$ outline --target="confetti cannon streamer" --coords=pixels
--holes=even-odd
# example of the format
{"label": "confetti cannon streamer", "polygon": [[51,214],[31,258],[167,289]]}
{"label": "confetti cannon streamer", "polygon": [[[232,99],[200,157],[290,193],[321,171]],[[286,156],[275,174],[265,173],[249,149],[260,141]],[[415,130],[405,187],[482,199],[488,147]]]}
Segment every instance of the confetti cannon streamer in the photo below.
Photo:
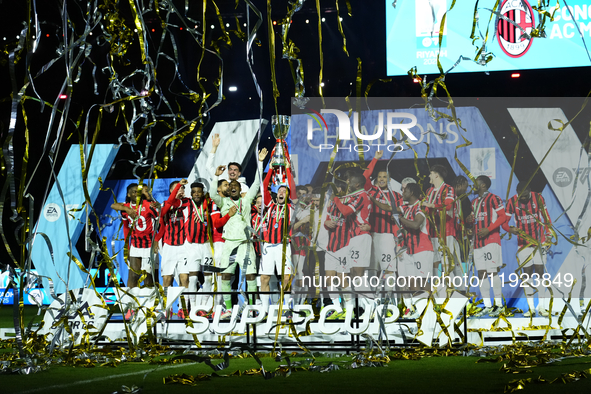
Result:
{"label": "confetti cannon streamer", "polygon": [[288,173],[287,168],[291,166],[287,145],[285,139],[289,133],[290,121],[290,116],[284,115],[273,115],[271,121],[273,134],[276,139],[276,144],[271,154],[271,161],[269,171],[273,171],[272,182],[276,187],[288,184],[287,180],[287,176],[291,176],[291,173]]}

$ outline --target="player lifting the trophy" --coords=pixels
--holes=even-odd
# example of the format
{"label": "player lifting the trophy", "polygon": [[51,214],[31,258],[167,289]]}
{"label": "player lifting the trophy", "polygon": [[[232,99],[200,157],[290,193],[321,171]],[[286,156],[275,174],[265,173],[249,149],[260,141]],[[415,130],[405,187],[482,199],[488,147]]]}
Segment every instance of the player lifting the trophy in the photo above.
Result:
{"label": "player lifting the trophy", "polygon": [[[261,247],[262,260],[259,271],[261,283],[261,291],[266,292],[270,291],[269,283],[271,276],[275,274],[282,275],[282,285],[284,292],[289,291],[293,272],[291,245],[289,241],[289,234],[291,234],[291,227],[290,222],[294,215],[294,208],[288,200],[288,191],[291,195],[292,199],[296,198],[296,189],[288,165],[286,170],[290,188],[282,184],[277,191],[277,201],[274,203],[268,188],[273,171],[268,172],[263,184],[264,200],[265,206],[263,240]],[[270,303],[268,295],[261,295],[263,310],[266,312]],[[284,302],[288,307],[291,299],[290,295],[284,294]],[[284,237],[288,237],[288,239],[284,248]]]}

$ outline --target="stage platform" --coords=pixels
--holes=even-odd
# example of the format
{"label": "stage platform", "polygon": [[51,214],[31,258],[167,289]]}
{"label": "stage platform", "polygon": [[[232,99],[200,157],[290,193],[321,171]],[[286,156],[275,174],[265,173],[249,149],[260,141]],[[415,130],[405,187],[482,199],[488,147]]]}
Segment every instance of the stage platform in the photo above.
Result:
{"label": "stage platform", "polygon": [[[358,306],[365,305],[370,310],[359,319],[354,316],[355,307],[345,311],[338,305],[328,305],[319,309],[307,304],[293,306],[290,318],[286,317],[284,308],[272,304],[264,314],[262,305],[234,305],[228,320],[219,320],[224,310],[220,304],[213,308],[213,319],[199,315],[211,311],[212,305],[194,305],[187,317],[179,318],[178,304],[187,305],[183,288],[168,288],[164,304],[160,300],[158,291],[151,289],[133,289],[128,291],[123,288],[116,290],[114,303],[109,306],[104,303],[105,298],[88,289],[78,289],[73,296],[75,300],[64,310],[65,295],[45,309],[44,324],[38,333],[63,347],[89,340],[94,345],[117,344],[123,346],[134,346],[148,337],[149,341],[174,346],[198,346],[215,349],[236,345],[247,346],[256,351],[273,350],[278,346],[288,350],[357,351],[374,345],[382,347],[411,347],[415,346],[444,347],[450,345],[492,346],[526,342],[582,340],[587,338],[591,317],[574,316],[575,308],[555,298],[553,304],[555,315],[548,317],[537,315],[532,318],[524,317],[521,310],[512,307],[498,317],[475,317],[472,313],[477,311],[465,296],[456,296],[446,299],[429,297],[414,300],[418,318],[410,319],[402,316],[399,307],[382,300],[354,299]],[[14,329],[0,331],[0,339],[14,335]]]}
{"label": "stage platform", "polygon": [[[255,350],[272,350],[275,342],[284,349],[333,350],[337,351],[358,350],[366,347],[369,340],[384,346],[397,347],[426,345],[436,347],[446,346],[449,340],[439,323],[426,325],[416,320],[399,318],[394,321],[383,324],[385,331],[381,330],[380,320],[374,317],[366,322],[353,319],[320,322],[316,319],[311,319],[307,328],[301,319],[294,318],[293,330],[283,316],[278,335],[274,321],[248,325],[248,330],[238,322],[215,322],[210,318],[208,328],[196,336],[202,347],[230,346],[234,344],[248,345]],[[520,313],[507,317],[470,317],[466,320],[461,317],[455,321],[455,325],[447,329],[453,345],[495,346],[523,342],[560,341],[571,339],[577,329],[581,338],[585,339],[585,331],[589,330],[590,318],[586,317],[581,323],[567,311],[559,325],[559,316],[526,318]],[[191,331],[185,319],[176,318],[160,321],[153,326],[152,332],[157,341],[170,344],[194,344],[195,340],[187,330]],[[120,319],[112,319],[107,324],[99,343],[127,342],[124,322]],[[425,334],[433,333],[430,338],[425,338]]]}
{"label": "stage platform", "polygon": [[[275,345],[287,350],[313,350],[356,351],[368,347],[368,341],[384,346],[397,347],[431,346],[436,347],[448,346],[448,339],[438,322],[421,328],[417,320],[399,318],[394,321],[383,324],[385,331],[381,330],[380,320],[375,317],[365,322],[354,319],[348,320],[323,321],[323,327],[317,319],[309,318],[309,324],[304,323],[305,319],[295,316],[292,330],[284,316],[276,339],[277,330],[274,322],[263,321],[257,324],[241,325],[239,321],[219,322],[209,319],[209,326],[201,333],[195,335],[202,348],[217,348],[238,345],[246,345],[257,351],[272,350]],[[470,317],[466,320],[462,317],[455,320],[455,324],[448,332],[455,347],[467,344],[477,346],[493,346],[527,342],[551,342],[569,340],[574,336],[577,343],[577,330],[581,339],[585,339],[585,332],[590,333],[591,318],[588,316],[580,323],[568,310],[559,325],[559,316],[526,318],[520,312],[513,316],[487,317]],[[157,342],[174,346],[197,346],[187,320],[174,316],[173,318],[156,322],[150,331]],[[134,319],[123,322],[123,315],[114,315],[108,320],[100,337],[97,336],[93,342],[98,345],[117,344],[127,347],[126,326],[133,329]],[[15,329],[11,328],[0,329],[0,340],[14,338]],[[430,339],[418,334],[420,332],[432,333]]]}

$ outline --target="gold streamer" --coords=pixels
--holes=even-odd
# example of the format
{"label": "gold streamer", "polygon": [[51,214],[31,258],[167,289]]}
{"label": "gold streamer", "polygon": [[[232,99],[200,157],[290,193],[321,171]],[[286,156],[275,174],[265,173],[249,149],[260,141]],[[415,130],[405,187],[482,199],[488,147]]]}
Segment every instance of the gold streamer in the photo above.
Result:
{"label": "gold streamer", "polygon": [[212,0],[212,3],[214,7],[219,23],[222,32],[222,36],[220,38],[224,43],[230,47],[232,46],[231,40],[229,35],[226,31],[225,26],[223,22],[222,16],[217,5],[214,0]]}
{"label": "gold streamer", "polygon": [[[339,0],[335,0],[336,11],[337,15],[337,26],[340,34],[341,34],[343,41],[343,45],[342,47],[343,51],[347,56],[348,57],[349,55],[346,44],[346,38],[342,28],[342,26],[339,9]],[[350,9],[350,4],[347,3],[348,8]]]}
{"label": "gold streamer", "polygon": [[267,23],[269,42],[269,51],[271,72],[271,76],[275,114],[278,115],[277,100],[280,94],[277,86],[275,64],[275,35],[272,18],[271,0],[267,0]]}
{"label": "gold streamer", "polygon": [[[193,328],[193,322],[189,317],[189,311],[187,307],[186,302],[184,295],[181,295],[180,297],[182,310],[184,314],[184,317],[186,324],[187,327]],[[191,334],[193,338],[195,344],[198,348],[202,347],[200,343],[196,334]]]}
{"label": "gold streamer", "polygon": [[316,3],[316,9],[318,17],[318,21],[317,26],[318,24],[319,46],[319,51],[320,63],[318,89],[319,95],[322,99],[324,105],[323,86],[322,88],[323,80],[323,60],[322,37],[322,25],[321,18],[320,1],[316,0],[315,5]]}
{"label": "gold streamer", "polygon": [[[477,49],[474,61],[478,61],[478,60],[485,49],[489,34],[489,29],[493,16],[498,8],[500,0],[496,0],[491,13],[487,26],[486,34],[481,47]],[[478,5],[479,1],[477,1],[475,5],[473,21],[473,25],[470,37],[474,43],[477,39],[474,34],[475,32],[475,27],[478,20],[477,13]],[[485,64],[492,60],[492,56],[486,57]],[[441,39],[441,32],[440,33],[440,41]],[[441,41],[440,44],[441,47]]]}
{"label": "gold streamer", "polygon": [[131,9],[134,22],[140,44],[141,58],[143,63],[148,64],[146,55],[147,49],[145,43],[144,37],[145,33],[143,27],[144,25],[140,19],[142,18],[141,13],[139,13],[136,7],[134,0],[129,0],[129,4]]}

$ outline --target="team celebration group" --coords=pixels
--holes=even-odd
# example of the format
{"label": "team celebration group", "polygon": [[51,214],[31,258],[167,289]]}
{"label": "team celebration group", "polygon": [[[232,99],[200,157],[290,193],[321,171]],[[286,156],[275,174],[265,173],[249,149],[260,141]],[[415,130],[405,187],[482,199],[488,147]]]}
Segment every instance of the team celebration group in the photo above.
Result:
{"label": "team celebration group", "polygon": [[[147,188],[129,184],[125,203],[115,202],[111,207],[121,213],[129,259],[128,287],[153,285],[158,269],[156,257],[159,253],[163,288],[171,287],[175,281],[188,292],[189,307],[223,305],[222,320],[230,318],[233,304],[231,284],[249,294],[247,302],[262,304],[264,312],[281,298],[273,294],[283,290],[283,310],[289,315],[294,305],[314,299],[323,304],[341,304],[344,312],[331,315],[329,319],[339,319],[357,303],[365,312],[372,311],[377,302],[386,300],[399,305],[405,318],[418,318],[420,311],[413,306],[431,290],[442,299],[454,293],[471,294],[478,288],[484,304],[476,316],[498,316],[505,308],[503,293],[507,283],[502,275],[501,228],[519,239],[515,254],[519,268],[516,273],[530,307],[524,316],[548,316],[548,274],[545,269],[546,253],[552,237],[552,226],[543,197],[523,183],[517,184],[517,194],[504,203],[500,197],[489,192],[491,179],[480,175],[472,187],[466,177],[451,174],[441,165],[431,166],[423,187],[413,178],[403,178],[399,192],[393,190],[389,171],[375,169],[384,152],[379,150],[365,170],[353,165],[323,189],[309,185],[295,186],[289,164],[283,169],[286,182],[273,186],[274,171],[263,174],[263,162],[268,154],[266,148],[257,153],[258,172],[252,185],[246,186],[239,163],[215,166],[216,153],[221,141],[215,134],[206,165],[213,176],[208,187],[198,182],[190,184],[184,179],[170,183],[170,197],[161,204],[153,200]],[[217,178],[227,172],[227,179]],[[539,298],[537,309],[533,298]]]}

